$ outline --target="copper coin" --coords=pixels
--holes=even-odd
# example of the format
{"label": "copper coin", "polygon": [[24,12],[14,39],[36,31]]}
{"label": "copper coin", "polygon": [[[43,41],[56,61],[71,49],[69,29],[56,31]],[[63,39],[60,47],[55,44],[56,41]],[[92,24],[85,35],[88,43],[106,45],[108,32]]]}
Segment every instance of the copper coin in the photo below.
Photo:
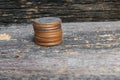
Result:
{"label": "copper coin", "polygon": [[62,34],[62,30],[56,30],[54,31],[46,31],[48,32],[44,31],[35,31],[35,36],[44,37],[48,37],[61,36]]}
{"label": "copper coin", "polygon": [[40,28],[34,27],[34,30],[37,31],[48,31],[52,30],[61,29],[61,26],[56,26],[58,27],[48,28]]}
{"label": "copper coin", "polygon": [[61,23],[59,22],[56,24],[39,24],[34,22],[33,25],[34,27],[39,28],[53,28],[57,26],[61,26]]}
{"label": "copper coin", "polygon": [[35,35],[35,40],[39,42],[52,42],[62,40],[62,38],[61,37],[63,36],[54,37],[45,38],[41,37],[36,37]]}
{"label": "copper coin", "polygon": [[61,39],[60,41],[52,42],[47,43],[49,42],[44,43],[46,42],[41,43],[43,42],[41,42],[35,41],[36,44],[43,46],[49,46],[47,47],[52,46],[54,46],[62,43]]}

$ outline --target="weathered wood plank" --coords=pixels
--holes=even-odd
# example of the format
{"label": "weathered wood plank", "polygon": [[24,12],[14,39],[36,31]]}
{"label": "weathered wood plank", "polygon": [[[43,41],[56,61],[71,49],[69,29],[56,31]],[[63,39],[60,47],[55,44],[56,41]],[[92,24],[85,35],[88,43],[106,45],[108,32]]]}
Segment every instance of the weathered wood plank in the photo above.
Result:
{"label": "weathered wood plank", "polygon": [[92,22],[86,23],[88,22],[80,23],[64,23],[62,24],[63,34],[63,43],[60,45],[52,47],[44,47],[36,45],[33,40],[34,34],[32,26],[32,24],[14,24],[6,26],[2,25],[0,25],[0,35],[6,33],[5,38],[7,35],[12,36],[8,39],[1,40],[2,38],[0,37],[0,79],[14,79],[24,79],[22,78],[30,79],[32,76],[32,80],[40,79],[43,78],[44,80],[51,79],[60,79],[64,80],[66,79],[70,80],[81,79],[87,80],[92,79],[98,80],[97,79],[101,80],[105,79],[112,80],[116,79],[120,80],[119,72],[120,74],[120,68],[119,70],[120,64],[120,48],[119,50],[120,44],[120,23],[119,21],[117,22]]}
{"label": "weathered wood plank", "polygon": [[[61,2],[59,3],[55,0],[46,0],[45,2],[41,0],[37,1],[28,0],[18,1],[8,1],[4,0],[0,1],[0,21],[1,23],[8,22],[6,23],[15,22],[30,22],[29,18],[30,19],[32,19],[45,16],[56,16],[60,17],[66,22],[79,21],[77,22],[84,21],[104,21],[119,20],[120,10],[120,1],[118,0],[85,0],[61,0]],[[11,22],[9,19],[10,17],[11,19]],[[7,16],[8,18],[7,20],[6,18]],[[11,18],[12,17],[16,17],[15,18]],[[24,16],[19,16],[22,15]],[[87,19],[90,18],[92,19]],[[4,17],[4,21],[3,19]],[[74,17],[74,21],[73,19]],[[24,17],[25,16],[27,17]],[[99,17],[100,16],[102,17]]]}

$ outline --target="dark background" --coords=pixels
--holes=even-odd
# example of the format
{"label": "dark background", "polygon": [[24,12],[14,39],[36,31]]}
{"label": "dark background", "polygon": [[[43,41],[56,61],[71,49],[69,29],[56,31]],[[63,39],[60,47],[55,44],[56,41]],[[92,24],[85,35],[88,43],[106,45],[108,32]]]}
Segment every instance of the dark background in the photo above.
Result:
{"label": "dark background", "polygon": [[56,16],[62,18],[63,22],[75,22],[98,21],[119,21],[120,19],[120,0],[0,0],[0,23],[26,23],[26,22],[30,23],[31,21],[32,20],[36,18],[48,16]]}

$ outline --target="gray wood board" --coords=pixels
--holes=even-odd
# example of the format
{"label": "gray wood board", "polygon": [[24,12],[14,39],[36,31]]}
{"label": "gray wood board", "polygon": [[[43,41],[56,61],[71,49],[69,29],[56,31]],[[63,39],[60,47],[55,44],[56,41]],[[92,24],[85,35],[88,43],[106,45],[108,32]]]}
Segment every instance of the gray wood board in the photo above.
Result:
{"label": "gray wood board", "polygon": [[[52,74],[56,76],[56,75],[61,74],[66,74],[70,76],[68,77],[73,77],[70,75],[75,75],[74,77],[81,74],[81,75],[89,75],[87,76],[94,75],[106,75],[110,77],[112,77],[109,75],[112,75],[116,77],[119,77],[120,69],[120,22],[118,21],[116,22],[93,22],[73,23],[64,23],[62,24],[63,34],[63,42],[61,45],[50,47],[45,47],[39,46],[35,44],[33,39],[34,35],[32,24],[14,24],[8,25],[5,27],[4,25],[0,25],[0,33],[1,35],[5,33],[10,36],[11,36],[11,39],[7,41],[5,40],[0,40],[0,72],[2,77],[4,75],[1,73],[7,74],[11,73],[10,76],[6,76],[8,77],[13,76],[15,75],[19,77],[21,74],[21,78],[22,76],[31,77],[34,73],[34,76],[38,76],[38,74],[43,76],[46,75],[50,75]],[[84,78],[83,76],[81,77]]]}

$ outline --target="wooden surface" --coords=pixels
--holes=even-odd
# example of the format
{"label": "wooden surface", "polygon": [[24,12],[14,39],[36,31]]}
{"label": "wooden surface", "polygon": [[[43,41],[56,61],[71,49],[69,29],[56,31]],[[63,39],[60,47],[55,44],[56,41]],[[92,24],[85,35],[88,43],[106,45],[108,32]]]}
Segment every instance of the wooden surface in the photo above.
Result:
{"label": "wooden surface", "polygon": [[52,0],[53,1],[49,0],[28,0],[30,1],[26,0],[15,1],[5,0],[0,0],[0,23],[11,23],[15,22],[20,23],[30,22],[31,20],[39,17],[48,16],[56,16],[62,18],[63,21],[66,22],[73,22],[90,21],[115,21],[120,20],[120,0],[58,0],[60,1]]}
{"label": "wooden surface", "polygon": [[5,26],[3,25],[0,26],[0,79],[11,80],[15,79],[16,80],[47,80],[100,80],[119,80],[120,78],[120,27],[120,23],[119,21],[117,22],[94,22],[86,23],[88,22],[80,23],[64,23],[62,24],[63,32],[63,43],[60,45],[52,47],[44,47],[34,44],[33,37],[34,37],[32,24],[13,24]]}

